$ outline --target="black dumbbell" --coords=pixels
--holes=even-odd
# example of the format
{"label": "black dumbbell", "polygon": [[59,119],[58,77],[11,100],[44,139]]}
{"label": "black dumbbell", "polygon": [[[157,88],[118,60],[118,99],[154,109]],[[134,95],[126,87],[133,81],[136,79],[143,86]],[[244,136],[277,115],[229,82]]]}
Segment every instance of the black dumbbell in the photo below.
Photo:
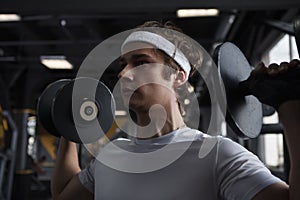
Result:
{"label": "black dumbbell", "polygon": [[235,133],[241,137],[246,138],[254,138],[259,135],[262,127],[262,119],[263,115],[262,108],[262,103],[273,106],[274,108],[278,108],[280,104],[288,100],[300,99],[300,66],[295,67],[287,72],[274,77],[263,75],[260,77],[254,77],[251,73],[253,69],[250,65],[240,49],[230,42],[226,42],[216,48],[214,56],[219,71],[225,87],[227,100],[227,109],[226,120]]}
{"label": "black dumbbell", "polygon": [[83,77],[81,78],[59,80],[49,85],[43,92],[39,98],[37,108],[37,112],[39,120],[45,129],[53,135],[58,137],[62,136],[68,140],[78,143],[89,143],[94,142],[103,137],[110,128],[114,121],[115,105],[114,99],[108,88],[101,82],[95,79]]}

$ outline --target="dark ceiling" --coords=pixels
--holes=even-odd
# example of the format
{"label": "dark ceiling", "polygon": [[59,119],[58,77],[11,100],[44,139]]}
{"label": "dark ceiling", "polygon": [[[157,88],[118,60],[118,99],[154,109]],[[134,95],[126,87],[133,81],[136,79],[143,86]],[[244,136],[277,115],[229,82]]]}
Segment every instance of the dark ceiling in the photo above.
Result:
{"label": "dark ceiling", "polygon": [[[19,22],[0,22],[0,72],[13,107],[20,108],[34,108],[37,97],[49,82],[62,78],[70,78],[74,77],[79,66],[90,51],[101,42],[111,36],[134,27],[148,20],[156,20],[161,21],[172,20],[190,36],[200,43],[207,51],[212,53],[215,46],[221,42],[231,41],[241,48],[251,63],[255,63],[268,48],[280,37],[283,30],[292,33],[291,23],[300,13],[300,0],[253,0],[249,1],[241,0],[180,0],[176,1],[166,0],[154,0],[150,1],[136,0],[132,1],[118,0],[105,1],[97,0],[74,0],[60,1],[56,0],[48,1],[29,0],[25,1],[17,0],[2,0],[0,4],[0,13],[17,13],[23,18]],[[65,55],[76,68],[72,70],[48,70],[40,62],[40,55]],[[221,11],[218,17],[176,18],[176,12],[177,8],[217,8]],[[276,28],[269,25],[274,23]]]}

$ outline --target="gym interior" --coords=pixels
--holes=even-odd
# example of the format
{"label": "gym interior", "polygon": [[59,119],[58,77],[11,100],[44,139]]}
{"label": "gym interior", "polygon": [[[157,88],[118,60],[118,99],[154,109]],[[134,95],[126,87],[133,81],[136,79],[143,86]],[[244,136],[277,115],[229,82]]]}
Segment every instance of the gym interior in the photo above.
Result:
{"label": "gym interior", "polygon": [[[0,199],[6,200],[13,199],[28,199],[32,200],[45,199],[52,199],[50,189],[50,182],[56,156],[59,139],[48,132],[46,125],[41,122],[38,110],[38,103],[41,95],[50,84],[59,80],[74,80],[86,58],[95,47],[112,36],[136,27],[146,21],[155,20],[162,22],[170,20],[181,27],[185,34],[197,41],[212,57],[217,46],[225,42],[231,42],[239,48],[249,63],[250,67],[254,67],[261,61],[267,64],[299,59],[300,41],[300,0],[264,0],[240,1],[234,0],[212,1],[178,1],[164,0],[140,1],[134,0],[130,1],[114,0],[110,1],[92,0],[83,1],[79,0],[63,1],[12,0],[0,2],[0,85],[1,89],[0,102]],[[232,122],[223,121],[221,129],[223,136],[232,139],[258,156],[271,171],[275,175],[288,182],[290,165],[284,134],[275,109],[265,104],[260,104],[262,111],[260,118],[259,133],[252,138],[238,132],[231,126]],[[197,129],[206,132],[210,122],[212,113],[210,95],[204,79],[199,75],[189,79],[190,86],[189,91],[196,95],[200,111],[200,120]],[[126,124],[131,114],[121,107],[116,106],[114,115],[114,119],[119,125],[114,124],[106,131],[106,138],[101,141],[103,145],[113,139],[127,136],[118,126]],[[111,92],[118,79],[117,75],[120,70],[116,63],[112,63],[103,74],[101,80]],[[92,157],[83,144],[77,144],[79,161],[82,168],[88,165]],[[195,120],[193,113],[195,109],[191,106],[191,100],[187,97],[184,101],[186,112],[185,121],[189,122]],[[46,61],[58,61],[53,66]],[[192,11],[191,15],[183,15]],[[66,64],[60,66],[59,62]],[[92,77],[94,72],[89,72]]]}

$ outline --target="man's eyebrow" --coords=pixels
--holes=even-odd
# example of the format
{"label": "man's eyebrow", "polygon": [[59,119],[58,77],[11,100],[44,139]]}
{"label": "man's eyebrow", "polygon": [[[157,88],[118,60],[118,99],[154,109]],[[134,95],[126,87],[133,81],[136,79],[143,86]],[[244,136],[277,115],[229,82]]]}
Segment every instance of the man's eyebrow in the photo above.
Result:
{"label": "man's eyebrow", "polygon": [[135,59],[144,58],[150,58],[152,57],[146,54],[135,54],[131,56],[131,59]]}
{"label": "man's eyebrow", "polygon": [[119,61],[119,62],[123,63],[121,62],[126,62],[126,60],[136,59],[143,58],[153,58],[147,54],[140,53],[142,54],[134,54],[129,56],[125,56],[127,55],[121,57]]}

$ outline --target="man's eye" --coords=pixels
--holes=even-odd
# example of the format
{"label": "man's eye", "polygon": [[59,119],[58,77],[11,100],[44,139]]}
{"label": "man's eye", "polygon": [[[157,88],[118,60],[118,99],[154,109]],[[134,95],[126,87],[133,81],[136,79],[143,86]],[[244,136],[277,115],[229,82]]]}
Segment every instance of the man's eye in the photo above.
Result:
{"label": "man's eye", "polygon": [[137,66],[145,64],[148,64],[149,62],[145,60],[140,60],[142,61],[138,61],[134,64]]}

